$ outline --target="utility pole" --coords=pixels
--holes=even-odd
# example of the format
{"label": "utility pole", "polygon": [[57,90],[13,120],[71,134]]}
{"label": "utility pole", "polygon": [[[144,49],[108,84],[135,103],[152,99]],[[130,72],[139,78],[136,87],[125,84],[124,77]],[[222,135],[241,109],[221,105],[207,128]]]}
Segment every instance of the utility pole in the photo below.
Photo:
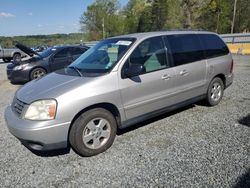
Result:
{"label": "utility pole", "polygon": [[234,31],[235,18],[237,5],[237,0],[234,0],[234,8],[233,17],[231,29],[231,33],[235,32]]}
{"label": "utility pole", "polygon": [[105,25],[104,18],[102,19],[102,23],[103,35],[103,40],[105,37]]}

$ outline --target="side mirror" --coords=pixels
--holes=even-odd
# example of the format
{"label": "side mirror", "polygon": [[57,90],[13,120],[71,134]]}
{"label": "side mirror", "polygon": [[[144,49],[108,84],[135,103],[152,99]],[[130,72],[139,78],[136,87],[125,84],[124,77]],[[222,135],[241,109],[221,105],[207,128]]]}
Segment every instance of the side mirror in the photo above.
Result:
{"label": "side mirror", "polygon": [[123,75],[123,78],[129,78],[140,75],[140,74],[145,72],[145,67],[143,65],[139,64],[132,64],[128,67],[130,68],[125,69],[123,73],[124,77]]}

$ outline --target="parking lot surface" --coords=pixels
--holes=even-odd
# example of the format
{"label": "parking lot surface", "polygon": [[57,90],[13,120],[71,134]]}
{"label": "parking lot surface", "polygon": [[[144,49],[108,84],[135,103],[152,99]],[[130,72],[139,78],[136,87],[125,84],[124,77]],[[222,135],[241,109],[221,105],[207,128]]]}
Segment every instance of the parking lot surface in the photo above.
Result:
{"label": "parking lot surface", "polygon": [[0,64],[0,183],[0,187],[116,187],[250,187],[250,56],[234,56],[235,66],[235,77],[233,85],[226,90],[223,99],[219,105],[214,107],[207,107],[200,104],[195,104],[136,125],[120,132],[111,148],[106,152],[90,158],[82,158],[70,150],[70,152],[50,152],[43,156],[35,154],[26,148],[13,136],[9,133],[4,120],[4,109],[10,103],[15,92],[21,86],[10,84],[5,75],[5,64]]}

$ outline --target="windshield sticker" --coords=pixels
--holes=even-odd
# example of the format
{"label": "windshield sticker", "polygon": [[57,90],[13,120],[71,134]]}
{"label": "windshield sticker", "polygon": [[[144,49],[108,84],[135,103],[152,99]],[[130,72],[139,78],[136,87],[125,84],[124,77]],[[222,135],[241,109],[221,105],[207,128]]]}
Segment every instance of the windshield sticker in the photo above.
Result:
{"label": "windshield sticker", "polygon": [[57,50],[54,48],[50,50],[55,51]]}
{"label": "windshield sticker", "polygon": [[119,41],[115,44],[118,45],[123,45],[128,46],[133,42],[129,41]]}

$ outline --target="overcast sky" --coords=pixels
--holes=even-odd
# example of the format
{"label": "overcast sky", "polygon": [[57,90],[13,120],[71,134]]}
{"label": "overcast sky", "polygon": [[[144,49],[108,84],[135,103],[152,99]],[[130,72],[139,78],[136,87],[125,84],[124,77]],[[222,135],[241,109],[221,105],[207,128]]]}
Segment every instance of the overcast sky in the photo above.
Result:
{"label": "overcast sky", "polygon": [[[43,34],[66,33],[79,32],[80,27],[79,23],[79,19],[84,10],[86,10],[87,6],[94,2],[92,0],[0,0],[0,36],[6,36],[29,35]],[[121,5],[125,5],[127,2],[127,0],[120,0]]]}

